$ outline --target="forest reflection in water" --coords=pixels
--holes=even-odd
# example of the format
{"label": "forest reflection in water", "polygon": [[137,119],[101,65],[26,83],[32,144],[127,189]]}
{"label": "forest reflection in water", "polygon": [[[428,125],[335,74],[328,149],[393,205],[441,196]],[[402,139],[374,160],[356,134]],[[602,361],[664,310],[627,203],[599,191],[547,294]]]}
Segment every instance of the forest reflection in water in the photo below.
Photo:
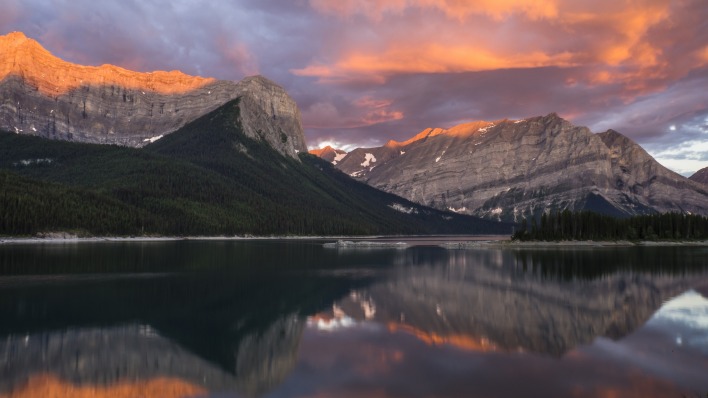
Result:
{"label": "forest reflection in water", "polygon": [[[447,250],[435,247],[364,250],[323,249],[320,241],[170,242],[0,246],[0,397],[20,397],[48,387],[61,397],[62,388],[89,394],[173,396],[207,395],[220,396],[456,396],[559,395],[600,396],[619,391],[621,396],[658,396],[708,391],[702,370],[708,369],[708,307],[704,298],[708,289],[708,249],[699,247],[590,248],[576,249],[501,249]],[[669,300],[669,316],[658,311]]]}

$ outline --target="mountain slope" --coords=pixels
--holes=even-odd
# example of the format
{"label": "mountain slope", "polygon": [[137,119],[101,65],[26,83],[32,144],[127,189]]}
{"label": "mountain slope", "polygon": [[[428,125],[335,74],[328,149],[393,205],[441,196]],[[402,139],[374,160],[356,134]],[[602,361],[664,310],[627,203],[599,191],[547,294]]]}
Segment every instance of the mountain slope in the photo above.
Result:
{"label": "mountain slope", "polygon": [[[8,133],[0,134],[0,168],[10,170],[11,181],[24,181],[17,174],[49,184],[63,184],[57,189],[77,191],[82,195],[94,195],[123,207],[95,215],[92,219],[105,221],[105,228],[100,230],[84,222],[34,222],[28,230],[5,229],[2,233],[32,233],[58,229],[77,229],[92,234],[154,234],[177,235],[289,234],[308,235],[318,234],[469,233],[510,233],[510,226],[424,208],[352,180],[322,160],[304,153],[296,160],[273,149],[267,141],[254,139],[247,135],[244,128],[244,113],[249,112],[250,100],[241,98],[230,102],[143,149],[138,149],[54,141]],[[126,213],[132,221],[129,228],[118,230],[108,216],[112,212]],[[17,210],[18,216],[32,220],[40,209],[23,201]],[[47,216],[62,219],[62,214]],[[9,201],[17,199],[6,194]]]}
{"label": "mountain slope", "polygon": [[[260,76],[252,77],[236,82],[189,76],[178,71],[142,73],[134,72],[110,65],[96,67],[71,64],[55,57],[35,41],[17,32],[0,37],[0,129],[48,138],[85,142],[114,144],[138,147],[154,141],[237,97],[244,97],[250,111],[242,113],[245,120],[245,133],[251,137],[265,139],[281,152],[295,158],[298,151],[307,151],[297,106],[282,88]],[[289,136],[289,140],[280,142],[283,131]]]}
{"label": "mountain slope", "polygon": [[519,220],[523,217],[555,209],[588,210],[618,216],[673,211],[708,214],[708,189],[661,166],[634,142],[612,130],[601,134],[594,134],[584,127],[577,127],[554,114],[524,120],[468,123],[448,129],[427,129],[404,143],[390,142],[380,148],[364,148],[351,151],[336,167],[368,184],[425,205],[499,220]]}
{"label": "mountain slope", "polygon": [[691,176],[689,178],[690,180],[698,182],[704,184],[708,184],[708,167],[707,167],[700,170],[699,170]]}

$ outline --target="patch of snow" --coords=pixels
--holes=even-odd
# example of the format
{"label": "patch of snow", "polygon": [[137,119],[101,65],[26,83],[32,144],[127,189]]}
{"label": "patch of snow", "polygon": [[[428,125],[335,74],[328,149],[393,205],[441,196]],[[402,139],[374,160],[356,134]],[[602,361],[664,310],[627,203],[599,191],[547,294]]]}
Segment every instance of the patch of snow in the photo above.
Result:
{"label": "patch of snow", "polygon": [[351,173],[350,174],[351,177],[359,177],[361,173],[362,173],[366,170],[361,170]]}
{"label": "patch of snow", "polygon": [[446,151],[444,149],[442,153],[439,157],[438,156],[435,160],[436,163],[440,161],[439,160],[443,157],[441,156],[444,156]]}
{"label": "patch of snow", "polygon": [[498,207],[499,208],[496,208],[492,210],[491,209],[491,214],[498,215],[502,213],[503,211],[503,209]]}
{"label": "patch of snow", "polygon": [[144,96],[146,94],[143,90],[142,93]]}
{"label": "patch of snow", "polygon": [[512,123],[516,124],[521,123],[525,121],[524,119],[520,119],[522,120],[518,120]]}
{"label": "patch of snow", "polygon": [[414,207],[406,207],[400,204],[396,203],[392,203],[392,204],[388,206],[394,210],[404,213],[409,214],[418,214],[418,209]]}
{"label": "patch of snow", "polygon": [[37,132],[37,130],[33,125],[31,128],[32,131]]}
{"label": "patch of snow", "polygon": [[371,164],[370,163],[376,162],[376,159],[373,154],[369,153],[367,153],[366,152],[364,161],[361,164],[361,166],[367,167]]}
{"label": "patch of snow", "polygon": [[152,138],[147,138],[142,141],[147,142],[153,143],[162,138],[163,138],[164,135],[158,135],[160,136],[150,137]]}
{"label": "patch of snow", "polygon": [[400,153],[400,155],[404,155],[406,152],[401,150]]}
{"label": "patch of snow", "polygon": [[369,169],[370,173],[376,166],[371,166]]}
{"label": "patch of snow", "polygon": [[297,155],[300,151],[296,149],[295,152]]}
{"label": "patch of snow", "polygon": [[334,161],[337,162],[338,162],[344,159],[348,154],[349,153],[336,153],[335,156]]}
{"label": "patch of snow", "polygon": [[496,126],[494,125],[496,124],[491,124],[489,125],[479,129],[478,132],[483,133],[485,133],[490,129]]}
{"label": "patch of snow", "polygon": [[50,114],[53,114],[54,112],[53,108],[50,112]]}
{"label": "patch of snow", "polygon": [[463,207],[456,209],[452,207],[448,207],[448,210],[455,213],[462,213],[467,211],[467,208],[463,206]]}

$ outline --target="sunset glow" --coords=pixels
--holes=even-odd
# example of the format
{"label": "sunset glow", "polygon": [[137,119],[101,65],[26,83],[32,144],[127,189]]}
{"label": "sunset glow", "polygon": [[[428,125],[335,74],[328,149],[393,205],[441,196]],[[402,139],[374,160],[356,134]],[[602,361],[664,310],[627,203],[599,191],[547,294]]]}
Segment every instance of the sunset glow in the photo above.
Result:
{"label": "sunset glow", "polygon": [[[708,30],[704,28],[708,10],[703,0],[646,0],[620,1],[544,0],[531,2],[520,0],[311,0],[292,2],[246,0],[237,5],[177,3],[168,5],[150,1],[109,4],[80,0],[61,5],[57,2],[6,0],[0,18],[1,32],[23,31],[54,54],[71,62],[92,65],[112,64],[137,71],[179,70],[189,75],[235,80],[258,72],[283,85],[300,106],[309,147],[320,147],[323,142],[336,142],[348,147],[382,145],[390,140],[404,141],[428,127],[450,128],[461,121],[519,119],[555,112],[577,125],[584,125],[598,133],[611,127],[635,140],[653,155],[684,147],[685,142],[708,143],[708,100],[704,90],[708,85]],[[659,160],[686,175],[708,164],[707,154],[694,151]],[[175,85],[154,88],[161,92],[193,88],[210,82],[176,75]],[[76,86],[75,82],[49,90],[61,91]],[[666,130],[667,125],[677,125],[676,131]]]}

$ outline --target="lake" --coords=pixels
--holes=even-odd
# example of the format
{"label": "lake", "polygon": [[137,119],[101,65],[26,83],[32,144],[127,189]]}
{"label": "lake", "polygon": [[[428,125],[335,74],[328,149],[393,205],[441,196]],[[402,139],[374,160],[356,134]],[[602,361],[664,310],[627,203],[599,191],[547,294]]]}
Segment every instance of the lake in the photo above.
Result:
{"label": "lake", "polygon": [[0,397],[130,397],[134,396],[285,397],[706,397],[708,386],[708,247],[634,247],[510,249],[488,248],[452,250],[434,246],[440,239],[419,239],[409,248],[323,248],[324,240],[109,242],[0,245]]}

